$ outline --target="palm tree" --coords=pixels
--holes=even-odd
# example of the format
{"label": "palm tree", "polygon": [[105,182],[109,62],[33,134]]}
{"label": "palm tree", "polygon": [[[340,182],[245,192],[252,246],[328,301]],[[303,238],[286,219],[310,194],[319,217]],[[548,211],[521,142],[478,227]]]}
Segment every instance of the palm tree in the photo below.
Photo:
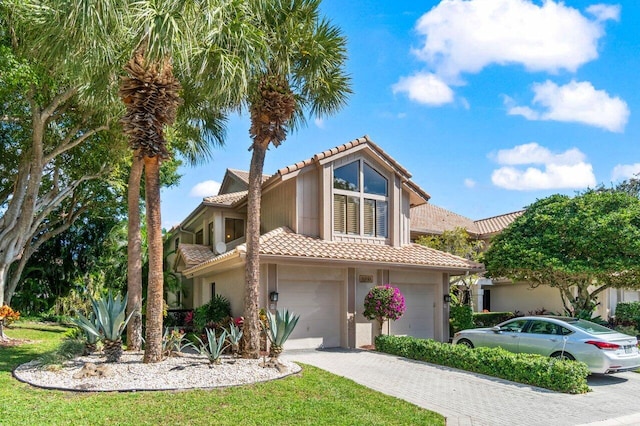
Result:
{"label": "palm tree", "polygon": [[258,67],[252,71],[252,88],[248,101],[251,120],[250,134],[253,140],[251,147],[252,153],[249,176],[246,242],[247,249],[244,309],[245,319],[243,331],[244,357],[257,358],[259,354],[259,323],[258,310],[260,211],[263,168],[266,152],[271,143],[277,148],[286,138],[288,128],[295,128],[304,122],[305,113],[320,117],[334,113],[346,103],[347,96],[351,93],[350,80],[344,70],[346,58],[346,41],[339,29],[320,16],[319,10],[320,0],[275,0],[266,3],[260,13],[258,23],[268,48]]}
{"label": "palm tree", "polygon": [[[175,122],[171,132],[180,146],[195,148],[187,157],[206,150],[201,141],[222,142],[225,112],[238,108],[247,91],[247,69],[260,50],[262,42],[252,23],[253,0],[240,2],[220,0],[75,0],[67,2],[40,0],[29,12],[38,17],[35,34],[40,40],[42,55],[49,59],[48,63],[67,67],[87,85],[78,88],[89,98],[111,106],[112,116],[120,115],[114,91],[103,90],[114,86],[125,62],[127,75],[121,82],[119,93],[126,109],[122,124],[135,156],[133,173],[140,172],[140,163],[144,164],[149,260],[145,362],[155,362],[161,359],[163,287],[159,173],[161,161],[169,156],[165,135],[166,128]],[[132,306],[141,293],[141,286],[133,274],[129,289],[132,296]],[[137,208],[139,191],[134,183],[131,188],[134,195],[129,198],[132,213]],[[132,244],[131,269],[137,269],[137,248]],[[135,222],[131,234],[136,235]]]}

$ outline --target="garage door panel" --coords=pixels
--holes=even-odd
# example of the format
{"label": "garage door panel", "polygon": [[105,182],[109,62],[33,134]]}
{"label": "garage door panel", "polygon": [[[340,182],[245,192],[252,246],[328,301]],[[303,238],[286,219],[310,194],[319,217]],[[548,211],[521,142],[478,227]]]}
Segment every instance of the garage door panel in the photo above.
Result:
{"label": "garage door panel", "polygon": [[407,284],[398,284],[397,286],[405,298],[406,311],[402,317],[396,321],[390,321],[390,330],[392,334],[399,335],[408,335],[421,338],[434,338],[434,310],[433,306],[435,290],[433,285]]}
{"label": "garage door panel", "polygon": [[340,296],[341,282],[297,282],[280,281],[278,285],[279,294],[278,309],[287,309],[300,316],[299,322],[285,345],[285,349],[299,349],[325,347],[340,347]]}

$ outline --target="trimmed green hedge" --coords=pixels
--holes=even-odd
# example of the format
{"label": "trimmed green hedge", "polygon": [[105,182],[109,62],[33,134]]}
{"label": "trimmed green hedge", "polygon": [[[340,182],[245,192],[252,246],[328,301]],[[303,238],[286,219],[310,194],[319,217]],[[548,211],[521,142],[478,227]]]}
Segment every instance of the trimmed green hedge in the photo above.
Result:
{"label": "trimmed green hedge", "polygon": [[442,343],[433,340],[408,337],[382,335],[377,337],[375,341],[377,350],[383,352],[404,357],[501,378],[512,381],[545,388],[556,391],[574,394],[589,392],[586,378],[590,373],[585,363],[573,361],[563,361],[532,354],[512,353],[500,348],[486,348],[482,347],[471,349],[465,346]]}
{"label": "trimmed green hedge", "polygon": [[516,316],[511,312],[478,312],[473,314],[473,321],[476,328],[492,327],[498,324],[513,318]]}
{"label": "trimmed green hedge", "polygon": [[450,326],[450,332],[451,336],[458,331],[473,328],[475,328],[473,317],[473,312],[471,307],[466,305],[451,305],[450,308],[449,320]]}
{"label": "trimmed green hedge", "polygon": [[640,318],[640,302],[621,302],[616,305],[615,315],[615,319],[618,324],[625,325],[632,325],[637,328],[639,324]]}

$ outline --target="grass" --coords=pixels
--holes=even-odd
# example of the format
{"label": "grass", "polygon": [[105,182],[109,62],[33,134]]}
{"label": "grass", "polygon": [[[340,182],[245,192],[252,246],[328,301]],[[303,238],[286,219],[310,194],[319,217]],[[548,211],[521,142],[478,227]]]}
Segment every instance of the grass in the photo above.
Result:
{"label": "grass", "polygon": [[373,391],[354,382],[305,364],[301,374],[270,382],[223,389],[126,393],[81,393],[41,390],[15,380],[11,374],[13,368],[54,350],[62,339],[65,329],[61,327],[31,323],[17,323],[6,333],[10,337],[33,340],[37,342],[10,347],[0,347],[0,422],[3,426],[31,424],[48,425],[88,424],[97,425],[118,425],[122,424],[151,425],[163,424],[182,425],[249,425],[268,424],[291,425],[357,425],[361,424],[410,425],[444,425],[444,419],[441,415],[422,409],[407,402]]}

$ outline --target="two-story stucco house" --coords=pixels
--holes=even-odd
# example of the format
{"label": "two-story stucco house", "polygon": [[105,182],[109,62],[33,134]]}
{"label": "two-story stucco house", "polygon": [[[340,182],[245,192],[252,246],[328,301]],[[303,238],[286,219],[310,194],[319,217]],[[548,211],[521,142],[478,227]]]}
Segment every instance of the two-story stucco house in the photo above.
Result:
{"label": "two-story stucco house", "polygon": [[[377,326],[362,316],[364,297],[372,286],[388,283],[397,286],[405,296],[407,309],[402,318],[389,324],[385,332],[448,341],[448,310],[449,276],[479,271],[482,266],[450,254],[413,244],[410,239],[410,208],[428,203],[429,195],[410,179],[411,174],[366,136],[321,153],[264,177],[261,209],[260,288],[260,304],[269,309],[290,309],[301,316],[286,348],[355,347],[371,344]],[[188,289],[187,296],[181,303],[186,307],[197,307],[209,301],[214,293],[230,299],[234,317],[242,315],[245,277],[245,231],[247,196],[247,173],[228,169],[218,195],[208,197],[175,228],[169,246],[177,251],[171,262],[175,270],[181,274]]]}

